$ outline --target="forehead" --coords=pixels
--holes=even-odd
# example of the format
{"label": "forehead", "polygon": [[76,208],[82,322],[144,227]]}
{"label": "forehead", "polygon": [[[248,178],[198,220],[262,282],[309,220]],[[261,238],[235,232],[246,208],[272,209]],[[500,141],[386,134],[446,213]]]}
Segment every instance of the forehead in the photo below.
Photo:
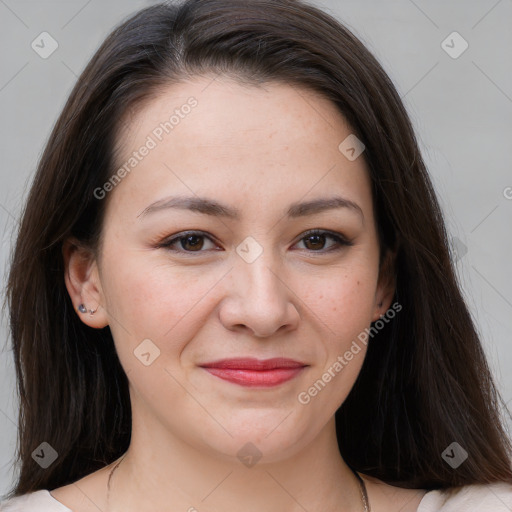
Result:
{"label": "forehead", "polygon": [[[123,188],[130,189],[131,198],[158,199],[158,193],[163,190],[200,193],[241,199],[256,195],[271,204],[279,193],[281,201],[290,194],[301,196],[329,191],[333,187],[340,187],[355,200],[366,201],[370,190],[368,175],[363,157],[351,161],[340,151],[339,144],[353,133],[351,128],[333,103],[312,90],[284,83],[270,82],[255,86],[242,84],[232,79],[212,76],[195,78],[178,84],[173,84],[140,106],[125,118],[117,140],[116,169],[132,161],[133,166],[114,195]],[[143,157],[133,155],[148,146]]]}

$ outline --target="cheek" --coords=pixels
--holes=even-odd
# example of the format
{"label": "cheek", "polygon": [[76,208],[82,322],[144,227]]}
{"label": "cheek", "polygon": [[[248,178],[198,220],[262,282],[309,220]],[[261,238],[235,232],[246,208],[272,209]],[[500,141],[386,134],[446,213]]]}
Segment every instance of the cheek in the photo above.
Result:
{"label": "cheek", "polygon": [[178,267],[159,260],[156,264],[148,254],[140,251],[130,255],[129,251],[124,253],[123,259],[105,258],[103,272],[105,279],[103,289],[111,325],[115,340],[122,340],[120,351],[131,350],[145,339],[150,339],[161,348],[165,347],[166,352],[178,351],[184,342],[182,340],[201,324],[201,320],[205,313],[204,309],[208,293],[222,277],[223,272],[219,270],[205,271],[194,270],[190,267]]}
{"label": "cheek", "polygon": [[367,329],[371,322],[375,294],[376,276],[367,270],[360,273],[340,273],[339,277],[329,280],[329,284],[319,293],[309,295],[309,304],[316,317],[322,321],[317,324],[323,326],[322,344],[318,351],[319,355],[318,363],[313,370],[305,386],[301,390],[297,400],[306,408],[308,414],[317,418],[321,422],[332,416],[347,397],[360,372],[367,350]]}
{"label": "cheek", "polygon": [[308,293],[306,301],[308,305],[330,330],[335,337],[337,343],[350,341],[347,339],[356,336],[370,324],[373,315],[376,287],[376,275],[371,271],[353,269],[353,270],[336,274],[330,277],[323,288],[318,288],[319,282],[314,285],[316,293]]}

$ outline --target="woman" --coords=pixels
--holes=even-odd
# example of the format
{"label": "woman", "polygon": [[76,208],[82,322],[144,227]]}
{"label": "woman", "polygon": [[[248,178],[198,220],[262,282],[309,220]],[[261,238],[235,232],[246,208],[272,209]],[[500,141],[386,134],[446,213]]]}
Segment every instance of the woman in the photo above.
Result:
{"label": "woman", "polygon": [[510,510],[512,506],[511,447],[500,418],[500,399],[451,263],[442,215],[403,105],[385,72],[359,41],[338,22],[316,8],[297,1],[190,0],[177,5],[162,4],[142,10],[115,30],[93,57],[70,96],[44,151],[21,224],[8,286],[13,343],[21,403],[18,483],[1,510],[14,511],[251,510],[330,510],[357,511]]}

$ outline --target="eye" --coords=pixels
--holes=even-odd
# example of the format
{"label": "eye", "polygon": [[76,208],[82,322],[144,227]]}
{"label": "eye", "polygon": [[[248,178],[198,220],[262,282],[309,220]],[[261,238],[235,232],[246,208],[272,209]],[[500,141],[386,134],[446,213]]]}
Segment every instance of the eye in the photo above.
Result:
{"label": "eye", "polygon": [[[204,252],[207,250],[219,250],[217,245],[213,241],[211,237],[201,232],[192,231],[179,234],[159,244],[158,247],[177,252],[187,253]],[[341,249],[344,246],[351,246],[353,243],[340,234],[324,230],[317,229],[306,232],[298,243],[304,243],[305,247],[308,252],[318,252],[323,253]],[[329,238],[333,243],[325,249],[326,242]]]}
{"label": "eye", "polygon": [[[300,243],[304,242],[304,244],[309,251],[310,252],[329,252],[340,249],[344,246],[350,246],[354,244],[351,241],[347,240],[343,235],[324,230],[315,229],[309,231],[303,236],[299,242]],[[325,249],[326,239],[330,239],[335,242]]]}
{"label": "eye", "polygon": [[[173,237],[159,244],[159,247],[165,248],[177,252],[205,252],[201,250],[207,245],[204,240],[208,241],[215,247],[210,237],[200,232],[186,232]],[[179,244],[178,248],[174,247]]]}

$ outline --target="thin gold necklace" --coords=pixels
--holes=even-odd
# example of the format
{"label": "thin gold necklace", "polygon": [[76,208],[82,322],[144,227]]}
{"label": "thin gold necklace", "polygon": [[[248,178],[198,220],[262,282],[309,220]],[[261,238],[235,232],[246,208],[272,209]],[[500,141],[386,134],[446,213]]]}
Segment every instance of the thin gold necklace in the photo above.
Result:
{"label": "thin gold necklace", "polygon": [[[371,512],[366,486],[363,480],[360,476],[354,469],[350,468],[356,477],[359,483],[364,510],[364,512]],[[120,464],[126,455],[126,452],[112,469],[109,474],[107,485],[107,512],[109,512],[110,485],[113,474]]]}

